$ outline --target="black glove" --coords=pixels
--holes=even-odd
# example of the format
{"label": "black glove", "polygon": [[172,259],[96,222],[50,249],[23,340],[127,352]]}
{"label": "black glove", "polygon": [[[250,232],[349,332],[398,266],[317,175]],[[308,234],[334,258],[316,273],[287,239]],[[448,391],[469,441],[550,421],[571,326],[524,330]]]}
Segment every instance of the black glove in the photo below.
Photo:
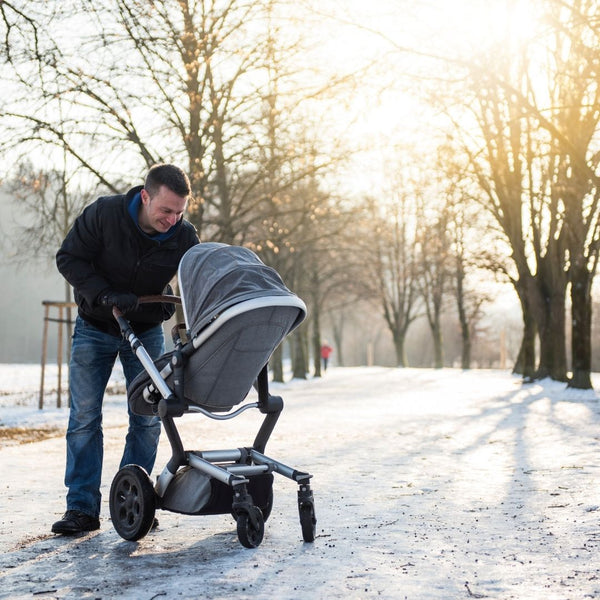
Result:
{"label": "black glove", "polygon": [[112,291],[108,290],[100,295],[100,304],[106,306],[115,306],[120,309],[124,313],[134,312],[138,307],[138,298],[134,293]]}
{"label": "black glove", "polygon": [[175,304],[169,303],[163,303],[161,304],[162,310],[162,317],[163,321],[166,321],[170,319],[175,313],[176,309]]}
{"label": "black glove", "polygon": [[[162,315],[163,321],[169,320],[174,313],[176,309],[175,304],[171,303],[161,303],[162,311]],[[169,284],[168,283],[161,295],[166,295],[170,296],[174,295],[173,287]]]}

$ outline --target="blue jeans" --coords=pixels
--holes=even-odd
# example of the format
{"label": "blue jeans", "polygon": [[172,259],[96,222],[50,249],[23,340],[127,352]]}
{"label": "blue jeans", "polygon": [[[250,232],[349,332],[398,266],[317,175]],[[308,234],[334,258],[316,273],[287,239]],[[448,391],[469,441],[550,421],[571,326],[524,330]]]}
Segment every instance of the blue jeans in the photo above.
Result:
{"label": "blue jeans", "polygon": [[[71,402],[69,422],[66,436],[67,452],[65,483],[68,489],[67,498],[67,510],[75,509],[95,517],[99,516],[101,496],[100,490],[103,454],[102,406],[105,389],[117,357],[121,360],[127,386],[143,368],[127,341],[103,332],[77,316],[73,335],[70,365],[70,386]],[[149,474],[154,466],[161,427],[159,418],[135,415],[129,410],[129,425],[121,466],[132,464],[141,465]],[[137,336],[150,356],[155,359],[164,353],[164,336],[161,324]]]}

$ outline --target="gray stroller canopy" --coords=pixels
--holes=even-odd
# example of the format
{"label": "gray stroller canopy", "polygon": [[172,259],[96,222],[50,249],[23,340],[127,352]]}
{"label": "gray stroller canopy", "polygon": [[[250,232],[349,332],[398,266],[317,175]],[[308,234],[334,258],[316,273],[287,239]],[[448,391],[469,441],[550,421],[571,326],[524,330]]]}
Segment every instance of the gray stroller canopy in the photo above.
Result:
{"label": "gray stroller canopy", "polygon": [[[285,299],[298,298],[285,285],[277,272],[263,263],[256,254],[247,248],[219,243],[209,242],[195,245],[187,251],[180,262],[178,273],[180,292],[186,325],[192,339],[225,310],[244,301],[259,298],[280,297],[285,304]],[[305,312],[301,312],[290,331],[299,325],[305,317]]]}

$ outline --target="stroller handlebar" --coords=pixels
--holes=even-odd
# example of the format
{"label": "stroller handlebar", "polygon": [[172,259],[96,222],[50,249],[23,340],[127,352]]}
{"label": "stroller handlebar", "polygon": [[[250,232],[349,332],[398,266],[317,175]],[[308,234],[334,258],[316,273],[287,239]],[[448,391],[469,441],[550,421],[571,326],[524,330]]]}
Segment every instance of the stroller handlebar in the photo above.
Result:
{"label": "stroller handlebar", "polygon": [[140,304],[149,303],[168,303],[181,304],[181,299],[179,296],[171,295],[150,295],[146,296],[140,296],[138,300]]}
{"label": "stroller handlebar", "polygon": [[[181,299],[179,296],[171,295],[148,295],[146,296],[140,296],[138,299],[139,304],[162,303],[181,304]],[[112,310],[114,318],[118,321],[120,317],[123,317],[123,313],[117,306],[113,306]]]}

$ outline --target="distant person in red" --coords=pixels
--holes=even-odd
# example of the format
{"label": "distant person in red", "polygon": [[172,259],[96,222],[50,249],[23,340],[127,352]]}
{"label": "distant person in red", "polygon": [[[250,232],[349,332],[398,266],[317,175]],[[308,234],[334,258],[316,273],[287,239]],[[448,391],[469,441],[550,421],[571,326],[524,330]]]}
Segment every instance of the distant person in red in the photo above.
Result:
{"label": "distant person in red", "polygon": [[326,343],[325,344],[321,346],[321,356],[323,363],[323,370],[326,371],[327,369],[329,358],[330,357],[332,352],[333,352],[333,348]]}

